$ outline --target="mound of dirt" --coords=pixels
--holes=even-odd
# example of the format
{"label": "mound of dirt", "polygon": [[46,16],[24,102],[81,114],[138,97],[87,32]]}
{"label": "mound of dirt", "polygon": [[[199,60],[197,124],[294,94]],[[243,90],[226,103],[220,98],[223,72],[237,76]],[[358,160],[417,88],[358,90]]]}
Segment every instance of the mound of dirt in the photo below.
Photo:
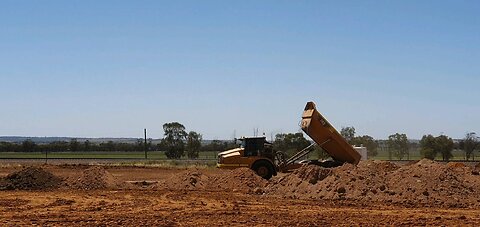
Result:
{"label": "mound of dirt", "polygon": [[265,186],[268,181],[259,176],[252,170],[248,168],[238,168],[236,169],[223,171],[221,175],[216,176],[212,178],[210,186],[214,189],[220,189],[230,191],[255,192],[259,194],[264,190],[260,189]]}
{"label": "mound of dirt", "polygon": [[343,166],[335,168],[325,168],[314,165],[307,165],[296,170],[292,173],[273,180],[273,182],[267,186],[267,192],[284,195],[289,197],[298,198],[318,198],[323,199],[356,198],[363,197],[372,189],[385,185],[385,181],[384,177],[388,172],[393,171],[398,168],[396,165],[379,161],[373,161],[368,163],[364,162],[356,166],[349,164],[344,164]]}
{"label": "mound of dirt", "polygon": [[208,185],[209,181],[209,177],[202,173],[198,170],[196,169],[192,169],[194,170],[186,170],[178,174],[176,174],[169,179],[167,179],[165,183],[167,187],[173,189],[188,190],[203,189]]}
{"label": "mound of dirt", "polygon": [[17,189],[24,190],[39,190],[52,189],[60,187],[63,183],[63,179],[41,168],[37,167],[28,167],[18,171],[7,175],[4,179],[0,180],[0,189],[7,190],[13,190]]}
{"label": "mound of dirt", "polygon": [[389,162],[381,161],[364,161],[355,166],[348,164],[335,168],[327,169],[312,165],[302,167],[289,174],[274,179],[265,189],[267,193],[292,198],[317,199],[346,199],[367,202],[375,201],[400,204],[407,206],[428,206],[433,205],[437,206],[458,207],[477,206],[480,201],[480,177],[472,173],[472,169],[463,165],[447,165],[428,160],[422,160],[413,165],[398,166]]}
{"label": "mound of dirt", "polygon": [[120,186],[115,177],[112,175],[101,166],[94,166],[84,170],[79,178],[71,180],[70,185],[72,188],[84,190],[91,190],[100,189],[115,188]]}
{"label": "mound of dirt", "polygon": [[164,183],[167,188],[181,190],[197,190],[220,191],[218,190],[229,191],[254,192],[256,188],[261,188],[265,186],[267,182],[253,171],[247,168],[239,168],[232,170],[222,170],[219,174],[214,174],[207,171],[203,171],[196,169],[188,169],[167,179]]}
{"label": "mound of dirt", "polygon": [[443,164],[428,160],[422,160],[408,168],[402,168],[389,176],[388,185],[392,191],[397,192],[398,195],[392,198],[393,201],[405,204],[442,205],[449,207],[465,207],[473,205],[477,205],[480,200],[480,177],[472,175],[472,169],[462,164]]}

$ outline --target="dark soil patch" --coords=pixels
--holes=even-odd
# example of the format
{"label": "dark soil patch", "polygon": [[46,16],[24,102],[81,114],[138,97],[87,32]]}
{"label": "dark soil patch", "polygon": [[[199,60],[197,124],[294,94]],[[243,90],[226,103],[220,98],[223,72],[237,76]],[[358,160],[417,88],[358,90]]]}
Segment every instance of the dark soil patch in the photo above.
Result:
{"label": "dark soil patch", "polygon": [[19,171],[12,173],[8,175],[0,181],[0,189],[5,190],[17,190],[15,189],[24,190],[41,190],[52,189],[60,187],[63,183],[63,179],[41,168],[37,167],[28,167]]}

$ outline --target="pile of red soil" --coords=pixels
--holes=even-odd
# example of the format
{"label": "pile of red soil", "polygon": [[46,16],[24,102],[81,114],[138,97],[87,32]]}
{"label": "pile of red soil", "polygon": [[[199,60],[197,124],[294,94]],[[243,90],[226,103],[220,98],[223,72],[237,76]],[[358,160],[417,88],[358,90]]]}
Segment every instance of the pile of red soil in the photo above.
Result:
{"label": "pile of red soil", "polygon": [[165,183],[167,187],[173,189],[188,190],[203,189],[207,186],[210,178],[198,170],[196,169],[192,169],[194,170],[186,170],[178,174],[176,174],[167,180]]}
{"label": "pile of red soil", "polygon": [[220,173],[214,174],[196,169],[186,170],[173,176],[165,181],[165,186],[171,189],[190,190],[202,190],[217,191],[219,190],[230,191],[253,192],[256,188],[260,188],[265,186],[267,182],[250,169],[246,168],[240,168],[232,170],[222,170]]}
{"label": "pile of red soil", "polygon": [[119,182],[117,182],[116,178],[107,171],[102,167],[98,166],[94,166],[84,170],[79,178],[71,180],[70,185],[72,188],[84,190],[104,189],[111,188],[116,188],[120,186]]}
{"label": "pile of red soil", "polygon": [[8,175],[4,178],[0,180],[0,189],[5,190],[14,190],[18,189],[23,190],[41,190],[52,189],[60,187],[63,183],[63,179],[54,175],[51,173],[41,168],[37,167],[28,167],[19,171],[12,173]]}
{"label": "pile of red soil", "polygon": [[474,175],[471,168],[461,164],[447,165],[424,159],[408,168],[401,168],[389,177],[387,184],[395,191],[399,193],[399,197],[394,197],[392,201],[411,204],[412,203],[443,205],[450,207],[466,207],[474,204],[479,206],[480,198],[480,177]]}
{"label": "pile of red soil", "polygon": [[258,193],[263,192],[258,189],[265,186],[268,181],[259,176],[252,170],[248,168],[238,168],[231,170],[227,170],[223,172],[219,176],[212,177],[211,182],[212,189],[219,189],[228,191],[232,191],[253,192]]}
{"label": "pile of red soil", "polygon": [[472,168],[460,164],[448,165],[427,160],[422,160],[413,165],[398,166],[389,162],[381,161],[365,161],[356,166],[348,164],[336,168],[328,169],[313,165],[305,166],[291,173],[273,179],[271,183],[265,189],[267,193],[292,198],[315,199],[345,199],[366,202],[375,201],[379,202],[401,204],[407,206],[435,206],[458,207],[479,206],[480,200],[480,177],[474,173]]}

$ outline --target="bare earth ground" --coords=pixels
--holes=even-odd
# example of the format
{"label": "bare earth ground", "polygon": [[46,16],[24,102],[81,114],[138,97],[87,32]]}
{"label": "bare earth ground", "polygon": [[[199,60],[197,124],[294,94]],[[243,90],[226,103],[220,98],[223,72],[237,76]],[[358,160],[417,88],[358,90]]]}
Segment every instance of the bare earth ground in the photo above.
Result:
{"label": "bare earth ground", "polygon": [[[89,226],[93,225],[116,226],[122,225],[191,226],[216,226],[235,225],[277,226],[386,225],[448,225],[477,226],[480,222],[480,211],[477,207],[459,208],[414,206],[410,207],[384,202],[355,201],[347,199],[296,199],[276,194],[264,193],[254,185],[262,182],[257,179],[239,172],[233,172],[245,182],[251,183],[254,190],[239,186],[239,191],[232,185],[224,189],[220,187],[229,178],[224,178],[226,170],[214,169],[196,169],[121,167],[105,167],[109,177],[119,184],[114,187],[107,186],[99,189],[85,190],[73,188],[79,182],[88,166],[42,166],[42,169],[73,183],[69,186],[62,185],[57,189],[31,190],[0,190],[0,225],[10,226],[15,225],[78,225]],[[0,178],[24,168],[19,166],[0,167]],[[145,181],[145,184],[134,185],[125,181]],[[205,176],[215,179],[202,182]]]}

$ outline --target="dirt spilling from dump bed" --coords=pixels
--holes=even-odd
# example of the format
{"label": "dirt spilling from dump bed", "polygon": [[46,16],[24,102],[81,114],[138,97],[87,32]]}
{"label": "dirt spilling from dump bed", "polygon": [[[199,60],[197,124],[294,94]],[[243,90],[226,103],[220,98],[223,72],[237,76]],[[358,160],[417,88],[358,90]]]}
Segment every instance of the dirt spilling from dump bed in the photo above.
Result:
{"label": "dirt spilling from dump bed", "polygon": [[165,182],[166,186],[171,189],[192,190],[200,190],[219,191],[217,190],[240,192],[253,192],[257,189],[265,186],[267,182],[250,169],[246,168],[239,168],[232,170],[224,170],[217,174],[213,174],[205,173],[198,169],[192,170],[186,170],[173,176]]}
{"label": "dirt spilling from dump bed", "polygon": [[63,179],[41,168],[37,167],[28,167],[19,171],[11,173],[4,178],[0,180],[0,190],[14,190],[18,189],[23,190],[41,190],[57,188],[63,185]]}
{"label": "dirt spilling from dump bed", "polygon": [[85,190],[103,189],[112,188],[117,188],[122,185],[117,181],[115,177],[102,167],[100,166],[93,166],[87,169],[82,172],[80,177],[78,178],[71,179],[69,185],[71,188]]}
{"label": "dirt spilling from dump bed", "polygon": [[406,206],[435,206],[458,207],[480,206],[480,178],[475,170],[462,164],[444,164],[424,159],[414,164],[400,166],[384,161],[363,161],[357,166],[346,164],[340,167],[328,169],[312,165],[305,166],[291,173],[273,179],[264,190],[269,194],[278,195],[289,198],[354,200],[366,202],[374,201],[379,202],[400,204]]}

